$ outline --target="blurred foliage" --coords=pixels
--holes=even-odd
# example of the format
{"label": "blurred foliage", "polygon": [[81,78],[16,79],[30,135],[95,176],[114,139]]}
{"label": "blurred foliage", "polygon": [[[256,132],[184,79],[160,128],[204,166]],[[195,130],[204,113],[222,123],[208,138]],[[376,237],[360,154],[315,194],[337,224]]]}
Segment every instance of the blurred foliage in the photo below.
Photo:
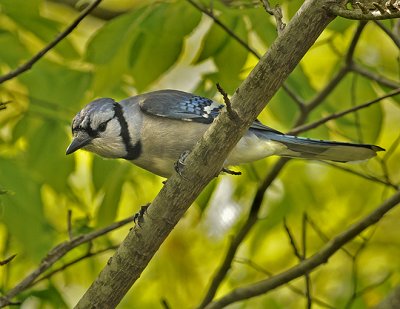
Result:
{"label": "blurred foliage", "polygon": [[[52,247],[68,238],[67,211],[72,210],[72,234],[79,235],[129,216],[155,197],[162,185],[162,179],[120,160],[104,160],[81,151],[67,158],[64,153],[70,139],[70,121],[83,105],[96,97],[105,96],[119,100],[137,93],[163,88],[178,88],[221,100],[214,85],[218,81],[231,95],[257,62],[256,57],[187,1],[133,1],[111,0],[104,3],[103,9],[120,12],[109,21],[91,15],[69,36],[29,71],[1,85],[1,102],[11,101],[0,114],[0,260],[16,253],[18,257],[0,268],[0,293],[6,292],[34,268]],[[218,291],[218,297],[238,286],[265,278],[263,269],[276,274],[297,262],[282,224],[284,217],[300,245],[304,212],[329,239],[373,209],[394,190],[373,179],[397,185],[400,181],[399,123],[400,119],[399,98],[393,98],[326,124],[304,134],[312,137],[379,144],[389,151],[368,162],[339,166],[367,176],[362,177],[343,169],[317,162],[291,161],[265,195],[259,221],[241,246],[231,271]],[[212,182],[169,237],[138,282],[123,301],[119,308],[159,308],[163,299],[173,308],[189,308],[197,305],[206,291],[209,281],[224,255],[230,240],[244,221],[258,185],[277,160],[270,158],[240,168],[242,177],[224,175]],[[368,308],[383,299],[400,281],[400,240],[397,229],[400,212],[396,209],[376,226],[346,246],[352,257],[342,251],[312,274],[312,295],[335,308]],[[29,0],[1,0],[0,5],[0,75],[20,65],[50,41],[74,19],[77,11],[59,1]],[[358,23],[336,18],[285,83],[302,101],[309,102],[319,94],[341,68]],[[66,308],[74,305],[112,253],[108,251],[77,263],[26,291],[18,297],[26,308]],[[264,53],[276,37],[274,21],[256,1],[212,1],[214,14],[234,33],[260,54]],[[365,28],[355,50],[354,60],[360,66],[399,85],[399,49],[376,24],[371,22]],[[354,72],[346,75],[335,88],[308,117],[308,122],[371,100],[390,91],[388,85]],[[275,95],[259,119],[282,131],[290,131],[300,114],[299,106],[283,88]],[[305,306],[306,299],[286,286],[269,294],[244,302],[242,308],[297,308]],[[121,241],[131,226],[127,226],[70,252],[55,266],[60,266],[86,253],[113,247]],[[316,229],[307,223],[307,257],[316,252],[326,241]],[[281,0],[272,2],[282,6],[286,23],[299,8],[300,1]],[[304,279],[297,279],[292,284],[304,291]],[[396,26],[397,21],[384,21],[388,30]],[[207,8],[211,1],[197,1]],[[359,295],[354,293],[375,285]],[[367,240],[365,248],[355,255]]]}

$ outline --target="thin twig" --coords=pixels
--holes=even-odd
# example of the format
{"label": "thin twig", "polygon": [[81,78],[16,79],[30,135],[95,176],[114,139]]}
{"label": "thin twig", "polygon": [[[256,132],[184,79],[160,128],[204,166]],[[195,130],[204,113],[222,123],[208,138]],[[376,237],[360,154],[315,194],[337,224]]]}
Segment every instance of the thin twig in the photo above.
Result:
{"label": "thin twig", "polygon": [[[320,238],[325,242],[329,242],[330,240],[330,239],[320,228],[314,221],[315,220],[311,219],[308,215],[307,220],[307,222]],[[344,247],[343,246],[341,250],[346,253],[349,257],[350,257],[354,256]]]}
{"label": "thin twig", "polygon": [[19,283],[12,289],[7,292],[4,296],[0,298],[0,308],[5,307],[10,300],[17,295],[28,288],[33,282],[55,263],[58,261],[69,252],[76,247],[82,244],[87,243],[116,229],[117,229],[133,221],[133,216],[114,223],[102,229],[86,234],[74,237],[73,239],[62,243],[56,246],[48,252],[46,256],[41,262],[37,268],[29,274]]}
{"label": "thin twig", "polygon": [[260,0],[266,12],[274,17],[276,24],[278,35],[280,35],[284,30],[286,26],[286,24],[282,22],[283,15],[282,12],[281,7],[280,9],[279,5],[276,5],[275,8],[272,8],[268,0]]}
{"label": "thin twig", "polygon": [[6,265],[12,261],[17,255],[18,254],[14,254],[9,257],[3,260],[0,260],[0,266],[2,266]]}
{"label": "thin twig", "polygon": [[361,289],[358,291],[356,296],[359,297],[366,293],[367,292],[381,285],[391,278],[392,275],[394,275],[390,272],[389,272],[380,280],[367,286],[362,289]]}
{"label": "thin twig", "polygon": [[340,69],[330,81],[307,105],[307,110],[312,110],[319,106],[325,99],[336,87],[342,80],[350,70],[349,66],[345,66]]}
{"label": "thin twig", "polygon": [[91,5],[87,6],[75,20],[64,31],[57,35],[57,37],[29,60],[22,65],[16,69],[0,77],[0,84],[17,76],[27,71],[48,52],[52,49],[73,31],[86,16],[95,8],[100,4],[102,0],[95,0]]}
{"label": "thin twig", "polygon": [[[235,259],[235,262],[240,263],[241,263],[250,267],[257,271],[266,275],[269,277],[273,276],[273,273],[265,269],[259,265],[248,259],[242,258],[240,259]],[[308,297],[303,291],[292,284],[288,282],[287,287],[287,288],[299,295],[301,295],[307,298]],[[313,302],[323,307],[334,309],[335,307],[318,298],[314,297],[316,298],[311,298]]]}
{"label": "thin twig", "polygon": [[233,108],[230,100],[227,93],[226,92],[221,86],[218,82],[216,85],[216,86],[218,90],[221,94],[223,97],[229,117],[233,120],[237,120],[239,119],[239,115],[238,114]]}
{"label": "thin twig", "polygon": [[383,216],[400,203],[400,191],[398,191],[379,206],[372,212],[358,221],[343,232],[339,234],[335,237],[314,255],[295,266],[274,276],[264,280],[235,289],[218,300],[209,304],[206,308],[209,309],[223,308],[223,307],[238,301],[266,293],[276,288],[286,284],[292,280],[314,270],[319,266],[327,262],[330,257],[339,250],[348,242],[368,228],[381,220]]}
{"label": "thin twig", "polygon": [[72,240],[73,236],[72,229],[72,210],[70,209],[68,209],[67,216],[67,228],[68,232],[69,240]]}
{"label": "thin twig", "polygon": [[282,87],[293,101],[294,101],[299,108],[301,112],[305,112],[304,111],[306,107],[306,104],[305,104],[303,99],[299,97],[299,95],[294,92],[287,84],[283,84]]}
{"label": "thin twig", "polygon": [[357,73],[384,86],[395,89],[400,87],[400,83],[396,81],[391,80],[385,77],[378,74],[374,73],[367,69],[355,63],[353,63],[350,69],[352,71]]}
{"label": "thin twig", "polygon": [[[308,217],[306,212],[304,212],[302,218],[302,238],[301,236],[302,244],[302,248],[303,250],[301,254],[301,258],[300,262],[306,259],[307,257],[307,219]],[[311,278],[309,273],[307,272],[305,275],[305,289],[306,287],[305,293],[307,300],[307,309],[311,309],[313,301],[311,293]]]}
{"label": "thin twig", "polygon": [[400,38],[397,36],[391,31],[386,27],[385,26],[381,21],[377,21],[377,20],[373,22],[390,38],[397,47],[398,48],[400,49]]}
{"label": "thin twig", "polygon": [[[208,10],[202,7],[193,0],[186,0],[194,7],[201,12],[205,14],[211,18],[214,22],[232,38],[235,40],[250,53],[258,59],[261,59],[261,55],[246,42],[238,36],[227,26],[217,17],[213,13],[212,9]],[[282,87],[294,101],[303,110],[305,105],[303,101],[284,83]]]}
{"label": "thin twig", "polygon": [[324,124],[329,121],[342,117],[346,115],[368,107],[385,99],[400,94],[400,88],[398,88],[382,96],[367,102],[363,104],[358,105],[343,111],[342,112],[334,113],[318,120],[309,124],[304,125],[296,127],[289,132],[291,134],[296,134],[296,135],[302,132],[308,131],[312,129],[316,128],[323,124]]}
{"label": "thin twig", "polygon": [[239,37],[228,27],[224,24],[214,15],[212,11],[202,7],[194,1],[192,0],[185,0],[188,2],[194,7],[198,10],[211,18],[214,22],[216,24],[224,30],[227,34],[233,38],[241,45],[257,58],[259,59],[262,57],[258,53],[247,44],[244,40]]}
{"label": "thin twig", "polygon": [[40,282],[50,278],[54,275],[86,259],[94,256],[99,255],[110,250],[114,250],[119,247],[117,246],[113,246],[106,248],[93,252],[89,251],[85,254],[57,268],[46,274],[34,281],[28,286],[31,287],[35,285]]}
{"label": "thin twig", "polygon": [[283,222],[283,226],[286,233],[289,239],[291,247],[292,247],[294,255],[301,261],[302,259],[302,257],[299,250],[294,237],[290,230],[289,226],[287,224],[286,218],[284,218]]}
{"label": "thin twig", "polygon": [[353,37],[347,52],[346,55],[345,60],[346,64],[350,65],[353,62],[355,50],[358,42],[364,29],[367,24],[367,21],[360,21],[356,30]]}
{"label": "thin twig", "polygon": [[264,194],[267,189],[272,183],[289,160],[289,159],[281,157],[259,187],[254,198],[248,217],[246,221],[240,230],[232,240],[224,258],[212,280],[210,286],[205,295],[199,307],[199,308],[203,308],[213,300],[218,288],[225,277],[232,264],[235,255],[238,248],[254,225],[258,220],[258,215],[264,196]]}
{"label": "thin twig", "polygon": [[352,305],[356,299],[361,295],[357,293],[358,287],[358,268],[357,259],[361,253],[366,247],[368,242],[369,242],[373,235],[376,230],[376,225],[375,228],[371,234],[366,238],[363,238],[363,240],[361,244],[352,257],[352,272],[353,290],[352,294],[349,299],[346,305],[345,304],[345,309],[353,307],[352,306]]}
{"label": "thin twig", "polygon": [[336,168],[341,170],[355,175],[365,179],[371,181],[382,184],[386,186],[388,186],[396,190],[400,189],[399,188],[399,185],[394,184],[378,178],[370,175],[366,175],[359,172],[346,167],[341,165],[336,164],[331,162],[325,161],[320,161],[320,163],[328,165]]}

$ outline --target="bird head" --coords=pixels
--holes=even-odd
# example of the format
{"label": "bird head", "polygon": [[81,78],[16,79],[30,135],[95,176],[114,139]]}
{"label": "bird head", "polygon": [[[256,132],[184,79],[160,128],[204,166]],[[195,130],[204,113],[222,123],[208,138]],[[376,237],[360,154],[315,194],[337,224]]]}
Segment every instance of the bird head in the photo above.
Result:
{"label": "bird head", "polygon": [[122,136],[122,130],[120,120],[118,114],[122,115],[121,106],[110,98],[101,98],[91,102],[82,109],[74,118],[72,124],[72,129],[73,139],[66,151],[66,155],[73,153],[79,149],[83,149],[107,158],[121,158],[126,156],[126,148]]}

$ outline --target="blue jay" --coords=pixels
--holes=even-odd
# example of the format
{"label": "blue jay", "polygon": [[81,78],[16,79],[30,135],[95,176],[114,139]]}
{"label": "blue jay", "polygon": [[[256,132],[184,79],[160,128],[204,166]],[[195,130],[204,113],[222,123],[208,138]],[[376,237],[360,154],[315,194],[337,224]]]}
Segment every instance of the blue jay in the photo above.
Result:
{"label": "blue jay", "polygon": [[[216,117],[224,106],[210,99],[177,90],[161,90],[139,95],[117,102],[110,98],[101,98],[93,101],[84,107],[74,118],[72,124],[73,139],[66,151],[67,156],[80,148],[97,154],[106,158],[122,158],[128,160],[138,166],[160,176],[169,177],[173,172],[175,163],[182,153],[192,148]],[[225,166],[237,165],[258,160],[273,155],[287,157],[337,161],[341,162],[365,160],[375,156],[377,151],[383,151],[381,147],[373,145],[327,141],[304,138],[287,135],[255,121],[226,159]]]}

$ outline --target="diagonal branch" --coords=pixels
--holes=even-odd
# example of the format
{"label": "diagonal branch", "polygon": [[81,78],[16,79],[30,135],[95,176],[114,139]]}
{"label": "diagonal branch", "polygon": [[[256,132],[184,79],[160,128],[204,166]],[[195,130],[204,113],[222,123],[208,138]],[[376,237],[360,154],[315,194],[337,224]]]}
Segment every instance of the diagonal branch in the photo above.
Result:
{"label": "diagonal branch", "polygon": [[276,22],[277,30],[279,36],[281,33],[285,28],[286,24],[282,22],[283,15],[282,12],[281,8],[278,5],[274,8],[272,8],[268,0],[261,0],[261,2],[266,12],[273,16]]}
{"label": "diagonal branch", "polygon": [[248,216],[246,221],[240,230],[233,239],[227,251],[224,259],[212,280],[210,286],[199,307],[200,308],[204,308],[207,304],[211,302],[215,295],[219,286],[225,278],[227,273],[231,267],[233,260],[240,245],[258,220],[258,213],[264,198],[264,193],[270,186],[274,180],[289,160],[288,158],[280,158],[258,189],[255,196]]}
{"label": "diagonal branch", "polygon": [[192,0],[185,0],[198,10],[211,18],[215,24],[216,24],[220,27],[228,34],[233,38],[241,45],[257,58],[259,59],[261,56],[253,49],[242,39],[238,36],[227,26],[223,23],[222,24],[221,20],[216,17],[213,12],[202,7],[194,1]]}
{"label": "diagonal branch", "polygon": [[62,32],[51,42],[41,50],[29,60],[19,67],[12,71],[0,77],[0,84],[13,78],[31,69],[34,64],[38,61],[47,53],[57,45],[73,31],[86,16],[100,4],[102,0],[95,0],[91,5],[87,6],[75,20]]}
{"label": "diagonal branch", "polygon": [[293,129],[288,133],[292,134],[296,134],[296,135],[302,132],[308,131],[312,129],[316,128],[325,123],[338,118],[342,117],[346,115],[368,107],[385,99],[400,94],[400,88],[398,88],[382,96],[372,100],[363,104],[358,105],[338,113],[333,113],[327,116],[309,124],[299,126]]}
{"label": "diagonal branch", "polygon": [[372,212],[351,226],[345,231],[336,236],[314,255],[295,266],[275,276],[269,278],[234,290],[228,294],[206,307],[208,309],[215,309],[220,308],[241,300],[267,293],[268,292],[289,282],[294,279],[304,275],[314,270],[319,266],[327,262],[330,257],[339,250],[345,244],[371,226],[375,224],[388,212],[400,203],[400,191],[397,191],[393,196],[384,202]]}
{"label": "diagonal branch", "polygon": [[[350,10],[344,7],[337,4],[329,6],[329,11],[333,14],[347,19],[360,20],[377,20],[394,19],[400,17],[400,10],[398,9],[389,10],[388,8],[384,8],[380,6],[373,10],[364,9],[356,9]],[[377,2],[373,2],[373,4],[377,4]]]}
{"label": "diagonal branch", "polygon": [[397,47],[398,48],[400,49],[400,37],[399,37],[396,35],[386,27],[385,26],[381,21],[374,21],[375,24],[390,38]]}
{"label": "diagonal branch", "polygon": [[240,119],[236,121],[231,120],[225,109],[212,124],[185,160],[185,167],[181,176],[175,173],[168,180],[149,208],[145,221],[140,228],[132,230],[105,267],[78,303],[76,308],[100,307],[116,307],[144,270],[158,249],[188,208],[211,179],[217,175],[223,166],[227,156],[278,89],[333,18],[324,8],[325,4],[332,0],[311,0],[305,2],[281,34],[231,98],[232,106],[240,115]]}
{"label": "diagonal branch", "polygon": [[74,237],[74,238],[68,241],[62,243],[54,247],[41,262],[37,269],[36,269],[29,274],[19,283],[15,287],[9,291],[3,296],[0,297],[0,308],[7,306],[12,298],[19,294],[25,290],[33,284],[43,273],[64,256],[73,249],[82,244],[87,243],[116,229],[117,229],[133,221],[133,216],[114,223],[102,229],[94,231],[90,233]]}

